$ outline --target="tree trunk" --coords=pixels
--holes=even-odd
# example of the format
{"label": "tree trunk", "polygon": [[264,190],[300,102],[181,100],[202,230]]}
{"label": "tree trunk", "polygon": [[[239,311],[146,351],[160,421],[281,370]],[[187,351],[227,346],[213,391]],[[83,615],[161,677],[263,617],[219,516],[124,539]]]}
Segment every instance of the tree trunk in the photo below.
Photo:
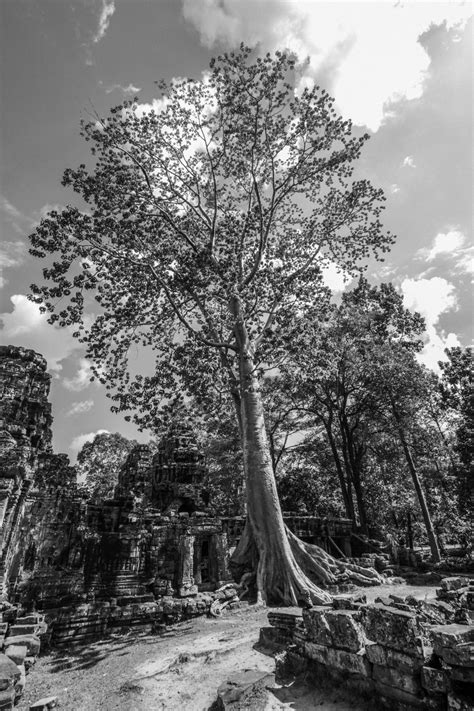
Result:
{"label": "tree trunk", "polygon": [[242,423],[244,466],[247,496],[247,520],[245,530],[233,556],[232,563],[243,571],[256,568],[256,582],[259,598],[270,604],[297,605],[302,603],[329,604],[332,597],[315,583],[332,584],[350,580],[365,585],[381,584],[381,577],[373,570],[362,568],[333,558],[317,546],[304,543],[288,530],[284,522],[279,501],[264,420],[262,399],[252,357],[247,353],[241,356],[242,408]]}
{"label": "tree trunk", "polygon": [[350,480],[346,486],[343,468],[340,459],[333,433],[331,428],[332,418],[327,422],[323,420],[337,472],[343,497],[346,514],[348,518],[349,518],[355,523],[354,503],[352,497],[352,490],[350,486]]}
{"label": "tree trunk", "polygon": [[395,419],[397,423],[399,436],[414,486],[422,513],[423,518],[431,552],[432,561],[438,564],[441,560],[439,546],[432,522],[425,496],[416,467],[413,460],[405,435],[400,416],[394,403],[392,403],[392,407]]}

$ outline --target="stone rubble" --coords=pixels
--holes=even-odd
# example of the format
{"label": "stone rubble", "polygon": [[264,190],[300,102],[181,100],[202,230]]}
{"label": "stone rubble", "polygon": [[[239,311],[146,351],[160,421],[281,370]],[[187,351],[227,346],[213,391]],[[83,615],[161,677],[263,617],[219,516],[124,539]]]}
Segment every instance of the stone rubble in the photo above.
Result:
{"label": "stone rubble", "polygon": [[[430,602],[394,596],[368,605],[350,596],[342,596],[335,601],[333,608],[313,607],[303,610],[273,610],[268,616],[271,627],[261,630],[261,641],[287,651],[277,659],[277,672],[283,678],[303,672],[313,678],[316,683],[337,683],[361,699],[378,699],[381,708],[396,711],[409,711],[413,709],[431,709],[435,711],[474,711],[474,614],[471,595],[466,593],[474,592],[474,580],[459,577],[441,580],[437,601]],[[469,618],[466,624],[456,624],[454,620],[458,609],[463,609]],[[431,608],[444,617],[443,624],[433,624],[432,613],[426,614],[426,609]],[[448,604],[444,602],[446,592],[453,593]]]}

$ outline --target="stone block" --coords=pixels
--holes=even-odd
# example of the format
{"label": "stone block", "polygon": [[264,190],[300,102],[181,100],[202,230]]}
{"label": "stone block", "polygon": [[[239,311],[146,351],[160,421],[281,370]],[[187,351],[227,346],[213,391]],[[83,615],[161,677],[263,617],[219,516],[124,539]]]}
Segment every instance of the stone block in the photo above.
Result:
{"label": "stone block", "polygon": [[20,672],[16,664],[4,654],[0,654],[0,691],[4,691],[8,689],[12,689],[19,679],[20,677]]}
{"label": "stone block", "polygon": [[367,599],[365,594],[361,594],[355,595],[346,594],[344,595],[333,596],[332,606],[334,610],[359,610],[361,606],[367,603]]}
{"label": "stone block", "polygon": [[9,635],[13,636],[18,635],[36,635],[38,628],[38,624],[15,624],[10,627],[9,631]]}
{"label": "stone block", "polygon": [[40,649],[40,640],[36,637],[32,635],[14,635],[6,638],[5,643],[5,650],[11,645],[26,645],[27,649],[27,654],[30,656],[38,656]]}
{"label": "stone block", "polygon": [[465,601],[466,605],[469,610],[474,610],[474,590],[469,588],[465,595]]}
{"label": "stone block", "polygon": [[325,607],[313,607],[303,611],[303,618],[307,633],[308,640],[321,644],[346,650],[356,652],[363,648],[365,643],[365,635],[359,620],[360,615],[357,611],[339,610],[331,610]]}
{"label": "stone block", "polygon": [[352,674],[358,674],[365,677],[370,677],[372,668],[364,653],[355,653],[329,647],[311,642],[304,642],[304,649],[305,655],[311,659],[326,666]]}
{"label": "stone block", "polygon": [[399,670],[395,668],[382,666],[375,664],[373,668],[372,678],[380,683],[395,687],[410,694],[417,695],[421,692],[420,673],[410,673]]}
{"label": "stone block", "polygon": [[451,679],[457,681],[474,685],[474,667],[460,666],[448,666],[448,672]]}
{"label": "stone block", "polygon": [[435,653],[447,663],[456,666],[461,666],[474,667],[474,627],[472,626],[457,624],[452,624],[448,625],[441,625],[432,627],[430,631]]}
{"label": "stone block", "polygon": [[0,691],[0,711],[9,711],[14,709],[15,696],[15,692],[13,688],[4,691]]}
{"label": "stone block", "polygon": [[440,693],[446,693],[449,686],[448,675],[446,670],[423,666],[421,670],[421,684],[423,688],[431,694]]}
{"label": "stone block", "polygon": [[307,636],[309,640],[317,644],[327,645],[327,646],[331,645],[332,640],[328,624],[325,615],[327,611],[327,607],[319,606],[315,606],[308,609],[303,609],[303,619],[307,632]]}
{"label": "stone block", "polygon": [[469,578],[458,576],[453,577],[448,577],[441,580],[440,585],[441,589],[445,591],[455,591],[467,586],[469,582]]}
{"label": "stone block", "polygon": [[363,629],[359,621],[361,615],[356,611],[331,610],[326,612],[325,617],[331,639],[331,645],[337,648],[353,652],[357,652],[364,647],[366,639]]}
{"label": "stone block", "polygon": [[34,703],[29,707],[30,711],[49,711],[49,709],[54,709],[57,705],[57,697],[53,696],[45,697],[39,700]]}
{"label": "stone block", "polygon": [[428,647],[423,647],[421,655],[417,657],[399,651],[376,643],[368,642],[365,647],[367,658],[371,663],[383,666],[400,669],[405,672],[416,672],[420,670],[424,663],[429,660],[432,655],[432,648]]}
{"label": "stone block", "polygon": [[27,655],[28,649],[26,645],[20,645],[12,644],[7,647],[5,651],[5,655],[10,659],[17,665],[23,664]]}
{"label": "stone block", "polygon": [[264,695],[264,691],[266,686],[273,682],[273,676],[267,672],[259,670],[245,670],[234,674],[225,682],[218,687],[217,694],[217,700],[216,707],[221,711],[232,711],[245,708],[252,708],[251,703]]}
{"label": "stone block", "polygon": [[447,707],[448,711],[473,711],[474,705],[474,696],[471,694],[464,694],[457,692],[451,691],[447,697]]}
{"label": "stone block", "polygon": [[[374,681],[374,695],[378,700],[379,706],[376,708],[394,708],[407,710],[419,708],[426,709],[426,704],[421,694],[417,695],[408,692],[380,681]],[[393,703],[398,701],[398,706]]]}
{"label": "stone block", "polygon": [[362,609],[362,624],[368,639],[381,645],[402,651],[407,654],[419,657],[423,655],[423,646],[421,636],[423,628],[415,613],[389,608],[379,604],[373,604]]}

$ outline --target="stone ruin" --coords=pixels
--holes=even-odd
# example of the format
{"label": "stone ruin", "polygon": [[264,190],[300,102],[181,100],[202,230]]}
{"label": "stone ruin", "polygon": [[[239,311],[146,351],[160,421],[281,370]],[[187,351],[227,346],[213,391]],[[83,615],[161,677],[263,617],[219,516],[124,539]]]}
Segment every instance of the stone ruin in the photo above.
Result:
{"label": "stone ruin", "polygon": [[[11,709],[22,693],[26,673],[42,647],[88,641],[111,632],[161,629],[167,624],[209,612],[216,601],[234,608],[240,605],[229,564],[230,553],[239,540],[246,519],[237,510],[234,516],[216,516],[211,498],[203,486],[205,462],[188,429],[171,430],[154,453],[148,445],[137,445],[130,453],[120,473],[113,498],[99,503],[88,500],[76,481],[76,474],[66,455],[52,452],[51,406],[48,400],[50,383],[44,358],[33,351],[6,345],[0,348],[0,639],[0,709]],[[325,677],[353,684],[358,693],[376,693],[387,708],[471,709],[459,697],[459,684],[472,683],[474,652],[473,627],[451,627],[460,620],[449,589],[428,621],[447,628],[425,634],[426,614],[407,600],[383,600],[373,607],[354,602],[335,601],[335,611],[317,607],[306,611],[270,613],[273,640],[285,641],[288,649],[280,666],[324,670]],[[285,522],[300,538],[352,559],[352,521],[286,514]],[[372,553],[357,562],[389,571],[387,556]],[[462,588],[456,595],[467,598],[460,608],[472,607],[473,591]],[[427,640],[435,640],[431,657],[425,650]]]}
{"label": "stone ruin", "polygon": [[333,685],[348,691],[359,705],[366,703],[368,708],[409,711],[417,709],[439,711],[473,711],[474,700],[474,581],[461,576],[442,579],[434,599],[427,600],[391,595],[377,599],[368,605],[365,596],[342,595],[334,598],[332,607],[313,607],[303,610],[272,610],[268,615],[270,626],[261,630],[261,643],[285,650],[276,656],[276,675],[284,684],[303,675],[315,685]]}
{"label": "stone ruin", "polygon": [[[48,401],[50,382],[45,359],[34,351],[12,346],[0,346],[0,605],[3,609],[4,665],[13,659],[23,674],[39,649],[39,640],[52,645],[85,641],[108,632],[133,629],[155,629],[178,620],[208,612],[216,599],[229,598],[230,607],[239,605],[235,585],[224,591],[218,589],[233,582],[228,556],[241,535],[246,518],[237,511],[234,516],[216,517],[209,494],[203,486],[205,461],[187,428],[172,431],[161,441],[155,454],[148,445],[138,445],[131,451],[121,471],[113,499],[99,503],[88,500],[76,480],[76,473],[66,455],[53,453],[51,405]],[[322,519],[310,516],[289,515],[285,520],[293,531],[307,541],[321,545],[336,555],[351,553],[351,521],[344,519]],[[22,687],[17,679],[4,691],[7,698]],[[13,645],[7,641],[26,636],[22,644]],[[11,646],[21,646],[21,653],[12,656]]]}

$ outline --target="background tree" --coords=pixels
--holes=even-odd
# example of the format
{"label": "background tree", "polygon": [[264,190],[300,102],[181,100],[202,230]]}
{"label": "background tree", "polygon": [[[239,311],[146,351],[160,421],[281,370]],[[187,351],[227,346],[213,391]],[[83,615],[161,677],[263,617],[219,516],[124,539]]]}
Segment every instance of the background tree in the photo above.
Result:
{"label": "background tree", "polygon": [[[320,549],[303,543],[286,530],[280,509],[265,426],[260,383],[265,368],[277,367],[292,334],[308,309],[322,298],[321,268],[329,259],[352,273],[371,255],[378,257],[389,248],[392,238],[383,232],[379,219],[385,197],[366,180],[352,181],[353,164],[369,136],[354,136],[351,123],[336,115],[331,97],[317,86],[295,95],[294,81],[295,59],[282,53],[252,59],[251,50],[242,46],[239,52],[214,59],[204,80],[175,80],[170,87],[161,82],[161,111],[143,112],[136,102],[123,102],[106,118],[95,116],[81,127],[96,159],[90,171],[83,165],[66,171],[63,181],[81,195],[88,209],[69,208],[48,214],[32,236],[32,254],[42,258],[54,253],[56,259],[44,271],[45,284],[32,287],[35,297],[60,325],[77,325],[76,335],[85,344],[87,357],[101,368],[97,375],[110,391],[117,411],[133,411],[140,426],[153,428],[163,405],[179,389],[199,400],[228,397],[234,406],[242,444],[248,519],[233,561],[242,568],[255,567],[258,593],[269,602],[292,604],[303,598],[326,603],[330,598],[315,582],[335,582],[343,566]],[[89,293],[96,300],[94,324],[89,327],[83,316]],[[374,571],[347,567],[356,580],[378,579]],[[148,372],[136,372],[136,351],[142,364],[151,355],[154,363]]]}
{"label": "background tree", "polygon": [[91,498],[96,501],[102,501],[113,497],[115,487],[117,483],[120,470],[132,448],[138,444],[135,440],[129,440],[118,433],[107,433],[96,434],[93,440],[84,444],[77,457],[77,471],[79,481],[84,483]]}
{"label": "background tree", "polygon": [[441,405],[447,415],[453,417],[456,440],[454,451],[458,460],[452,463],[458,486],[458,498],[461,512],[468,515],[471,510],[474,492],[474,487],[472,473],[472,463],[474,447],[474,395],[472,359],[472,348],[455,347],[445,350],[448,360],[439,364],[442,376],[440,385]]}

